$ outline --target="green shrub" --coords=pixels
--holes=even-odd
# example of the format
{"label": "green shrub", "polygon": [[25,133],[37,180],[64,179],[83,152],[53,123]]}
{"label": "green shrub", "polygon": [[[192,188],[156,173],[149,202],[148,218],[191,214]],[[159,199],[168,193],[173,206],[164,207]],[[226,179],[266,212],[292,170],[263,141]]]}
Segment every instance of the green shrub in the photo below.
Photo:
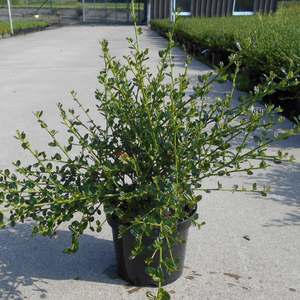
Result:
{"label": "green shrub", "polygon": [[0,35],[7,33],[11,33],[11,29],[9,23],[7,22],[0,22]]}
{"label": "green shrub", "polygon": [[[257,44],[249,50],[243,61],[250,69],[250,73],[261,74],[263,73],[268,74],[272,71],[280,75],[284,75],[282,68],[287,69],[290,63],[289,58],[300,57],[300,6],[294,6],[290,8],[280,8],[277,13],[266,15],[257,14],[253,16],[210,18],[199,17],[185,18],[180,19],[175,30],[176,34],[190,39],[195,43],[216,51],[225,51],[235,52],[238,50],[237,43],[243,48],[246,42],[249,38]],[[169,24],[168,19],[162,20],[151,20],[151,24],[162,30],[168,30]]]}
{"label": "green shrub", "polygon": [[[203,18],[203,17],[181,18],[176,26],[175,34],[190,39],[193,43],[217,52],[230,52],[237,53],[240,48],[245,48],[246,44],[249,39],[255,42],[253,46],[247,51],[241,59],[242,63],[242,71],[238,78],[237,87],[247,92],[260,83],[260,77],[264,75],[269,75],[272,71],[279,76],[278,81],[288,75],[286,70],[290,70],[290,72],[297,72],[300,67],[300,6],[295,6],[287,8],[280,8],[276,13],[267,15],[259,14],[252,16]],[[300,92],[298,87],[283,92],[283,96],[278,94],[271,96],[270,101],[277,106],[279,105],[284,108],[284,114],[289,117],[299,113],[296,102]],[[160,30],[168,30],[169,26],[169,19],[162,20],[151,20],[150,24],[155,26]],[[293,61],[293,69],[289,68]]]}
{"label": "green shrub", "polygon": [[13,23],[14,29],[19,30],[24,30],[30,28],[42,27],[46,27],[48,24],[46,22],[40,21],[28,21],[24,22],[15,22]]}
{"label": "green shrub", "polygon": [[82,16],[83,12],[82,4],[79,4],[78,2],[76,9],[76,13],[78,16]]}
{"label": "green shrub", "polygon": [[156,27],[159,31],[161,29],[163,30],[167,30],[169,27],[169,20],[167,19],[154,19],[150,21],[150,23],[151,25]]}
{"label": "green shrub", "polygon": [[[41,21],[24,21],[26,22],[20,21],[15,21],[17,22],[13,22],[13,26],[14,30],[24,30],[30,28],[42,27],[46,27],[48,24],[47,22]],[[0,22],[0,34],[11,33],[11,29],[9,23],[10,22]]]}
{"label": "green shrub", "polygon": [[11,33],[11,29],[8,27],[0,27],[0,35],[8,33]]}

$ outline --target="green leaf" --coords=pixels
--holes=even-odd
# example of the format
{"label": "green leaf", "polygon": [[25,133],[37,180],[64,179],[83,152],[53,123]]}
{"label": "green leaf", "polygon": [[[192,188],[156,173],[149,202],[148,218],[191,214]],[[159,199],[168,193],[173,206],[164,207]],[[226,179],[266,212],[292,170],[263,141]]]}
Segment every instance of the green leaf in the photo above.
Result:
{"label": "green leaf", "polygon": [[164,50],[160,50],[158,53],[160,58],[161,57],[162,58],[164,56],[165,52]]}
{"label": "green leaf", "polygon": [[28,149],[28,143],[26,141],[24,144],[23,142],[21,146],[25,149]]}
{"label": "green leaf", "polygon": [[91,215],[92,215],[96,212],[95,211],[94,207],[90,207],[88,210],[88,214]]}
{"label": "green leaf", "polygon": [[137,256],[133,253],[131,253],[129,257],[129,260],[132,260]]}
{"label": "green leaf", "polygon": [[166,291],[161,288],[160,291],[160,293],[162,297],[161,299],[164,300],[170,300],[171,298],[170,294]]}
{"label": "green leaf", "polygon": [[145,263],[148,265],[152,263],[153,263],[154,259],[150,257],[148,258],[146,258]]}
{"label": "green leaf", "polygon": [[199,82],[202,83],[204,82],[204,76],[199,75],[198,78]]}
{"label": "green leaf", "polygon": [[259,136],[254,136],[253,139],[255,142],[259,144],[259,142],[260,144],[262,140],[261,139]]}
{"label": "green leaf", "polygon": [[[202,195],[197,195],[196,197],[196,201],[199,202],[202,200]],[[200,185],[200,187],[201,187],[201,186]]]}
{"label": "green leaf", "polygon": [[264,161],[262,161],[259,165],[260,168],[266,168],[267,166],[266,162]]}
{"label": "green leaf", "polygon": [[134,228],[131,228],[130,230],[131,234],[135,237],[139,237],[139,233],[138,229]]}
{"label": "green leaf", "polygon": [[76,227],[73,225],[69,225],[69,227],[68,227],[71,232],[76,233],[77,231],[76,232]]}
{"label": "green leaf", "polygon": [[37,115],[39,118],[42,117],[43,113],[43,111],[37,111]]}
{"label": "green leaf", "polygon": [[20,137],[23,141],[26,137],[26,135],[23,131],[20,135]]}
{"label": "green leaf", "polygon": [[56,147],[56,143],[55,142],[51,142],[47,144],[51,147]]}
{"label": "green leaf", "polygon": [[171,259],[167,258],[166,258],[164,262],[167,267],[171,269],[177,266],[175,264]]}
{"label": "green leaf", "polygon": [[146,295],[149,300],[156,300],[156,297],[154,293],[149,291],[148,292],[147,290]]}
{"label": "green leaf", "polygon": [[64,249],[63,252],[64,254],[68,254],[69,255],[73,253],[72,249],[68,248],[66,249]]}
{"label": "green leaf", "polygon": [[225,75],[223,76],[219,79],[216,81],[220,84],[222,84],[227,82],[228,80],[228,75]]}
{"label": "green leaf", "polygon": [[58,153],[56,153],[54,157],[54,159],[59,160],[59,162],[62,158],[60,154]]}
{"label": "green leaf", "polygon": [[153,276],[151,275],[155,275],[155,268],[153,267],[146,267],[145,271],[148,275]]}
{"label": "green leaf", "polygon": [[4,217],[2,212],[0,212],[0,226],[3,226],[3,221]]}
{"label": "green leaf", "polygon": [[47,128],[48,127],[47,124],[46,124],[43,122],[41,122],[41,128]]}
{"label": "green leaf", "polygon": [[164,276],[164,273],[162,268],[160,267],[157,268],[155,274],[156,272],[156,277],[161,278],[165,277]]}
{"label": "green leaf", "polygon": [[179,238],[180,243],[185,244],[186,243],[186,239],[185,241],[182,236]]}

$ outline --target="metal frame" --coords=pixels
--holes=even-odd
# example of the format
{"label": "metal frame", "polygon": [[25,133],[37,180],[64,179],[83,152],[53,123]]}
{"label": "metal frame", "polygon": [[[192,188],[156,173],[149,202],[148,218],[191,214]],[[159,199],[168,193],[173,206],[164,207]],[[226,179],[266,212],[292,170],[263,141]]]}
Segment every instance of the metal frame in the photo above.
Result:
{"label": "metal frame", "polygon": [[252,11],[236,11],[235,9],[236,5],[236,1],[238,0],[234,0],[233,7],[232,15],[234,16],[238,16],[253,15],[254,13],[255,3],[256,1],[254,0],[253,3],[253,7]]}
{"label": "metal frame", "polygon": [[[229,16],[233,15],[233,5],[236,0],[191,0],[191,7],[190,16],[210,17],[214,17]],[[151,5],[151,19],[166,18],[170,18],[170,13],[171,9],[169,9],[169,1],[171,1],[173,6],[174,0],[149,0],[149,4]],[[273,13],[276,12],[278,4],[278,0],[255,0],[254,5],[254,11],[268,14],[272,11]]]}
{"label": "metal frame", "polygon": [[[190,6],[190,11],[189,12],[185,12],[185,11],[182,12],[178,15],[185,16],[191,16],[191,7]],[[172,12],[176,6],[176,4],[177,0],[173,0],[173,7]],[[192,5],[192,0],[191,3]]]}

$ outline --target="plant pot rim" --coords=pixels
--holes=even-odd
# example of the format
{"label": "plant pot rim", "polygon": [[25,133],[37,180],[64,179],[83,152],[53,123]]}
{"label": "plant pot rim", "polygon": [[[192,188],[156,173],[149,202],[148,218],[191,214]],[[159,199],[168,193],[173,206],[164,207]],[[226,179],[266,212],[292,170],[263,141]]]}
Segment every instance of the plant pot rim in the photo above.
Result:
{"label": "plant pot rim", "polygon": [[[113,228],[117,230],[118,230],[119,226],[122,226],[120,225],[127,227],[131,226],[131,223],[125,223],[121,222],[118,218],[114,218],[112,217],[108,219],[107,220],[108,224]],[[182,221],[177,222],[177,226],[178,230],[182,230],[186,229],[191,226],[191,222],[190,219],[187,218]],[[188,218],[193,218],[197,211],[197,209],[198,207],[196,203],[194,211],[193,209],[188,216],[190,217]],[[158,230],[158,228],[157,226],[153,226],[154,230]]]}

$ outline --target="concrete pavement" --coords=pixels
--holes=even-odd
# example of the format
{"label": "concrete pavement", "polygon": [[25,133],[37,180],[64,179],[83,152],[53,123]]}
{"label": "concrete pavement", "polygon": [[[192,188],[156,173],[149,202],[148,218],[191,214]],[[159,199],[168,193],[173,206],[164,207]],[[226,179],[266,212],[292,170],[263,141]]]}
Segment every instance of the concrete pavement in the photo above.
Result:
{"label": "concrete pavement", "polygon": [[[166,287],[174,300],[188,300],[217,299],[234,300],[247,299],[251,300],[280,299],[295,300],[300,298],[300,189],[299,185],[300,171],[300,136],[295,136],[270,147],[270,151],[288,151],[296,157],[296,163],[275,165],[252,176],[251,183],[255,181],[260,185],[272,185],[272,192],[265,198],[250,194],[205,194],[199,206],[199,217],[207,223],[200,231],[191,227],[188,243],[184,273],[180,279]],[[133,26],[116,27],[68,27],[0,40],[0,169],[12,168],[11,162],[18,160],[30,163],[32,159],[14,138],[16,130],[25,131],[34,149],[44,150],[49,140],[38,124],[32,112],[43,109],[46,122],[50,128],[58,129],[60,139],[68,138],[60,122],[56,103],[61,102],[67,107],[76,107],[69,92],[74,89],[85,107],[93,108],[95,104],[94,92],[99,86],[96,76],[103,67],[99,42],[105,38],[110,42],[111,54],[122,60],[122,56],[129,53],[126,37],[134,37]],[[97,299],[136,300],[146,299],[145,292],[154,288],[133,287],[117,277],[111,230],[108,225],[101,234],[87,232],[80,239],[81,247],[77,253],[69,256],[61,253],[69,244],[70,235],[66,224],[59,229],[57,239],[40,237],[30,238],[30,221],[0,231],[0,299],[30,299],[61,299],[74,300]],[[149,47],[149,67],[155,72],[155,64],[159,62],[158,51],[165,47],[167,41],[144,26],[141,38],[141,48]],[[194,78],[208,71],[208,67],[197,61],[192,61],[189,75]],[[247,185],[249,178],[245,176],[223,180],[223,186],[231,186],[236,183]],[[219,96],[231,90],[231,83],[216,85],[211,96]],[[176,72],[182,72],[184,52],[175,48]],[[294,125],[288,121],[277,130],[290,128]],[[90,113],[96,118],[100,118],[94,110]]]}

